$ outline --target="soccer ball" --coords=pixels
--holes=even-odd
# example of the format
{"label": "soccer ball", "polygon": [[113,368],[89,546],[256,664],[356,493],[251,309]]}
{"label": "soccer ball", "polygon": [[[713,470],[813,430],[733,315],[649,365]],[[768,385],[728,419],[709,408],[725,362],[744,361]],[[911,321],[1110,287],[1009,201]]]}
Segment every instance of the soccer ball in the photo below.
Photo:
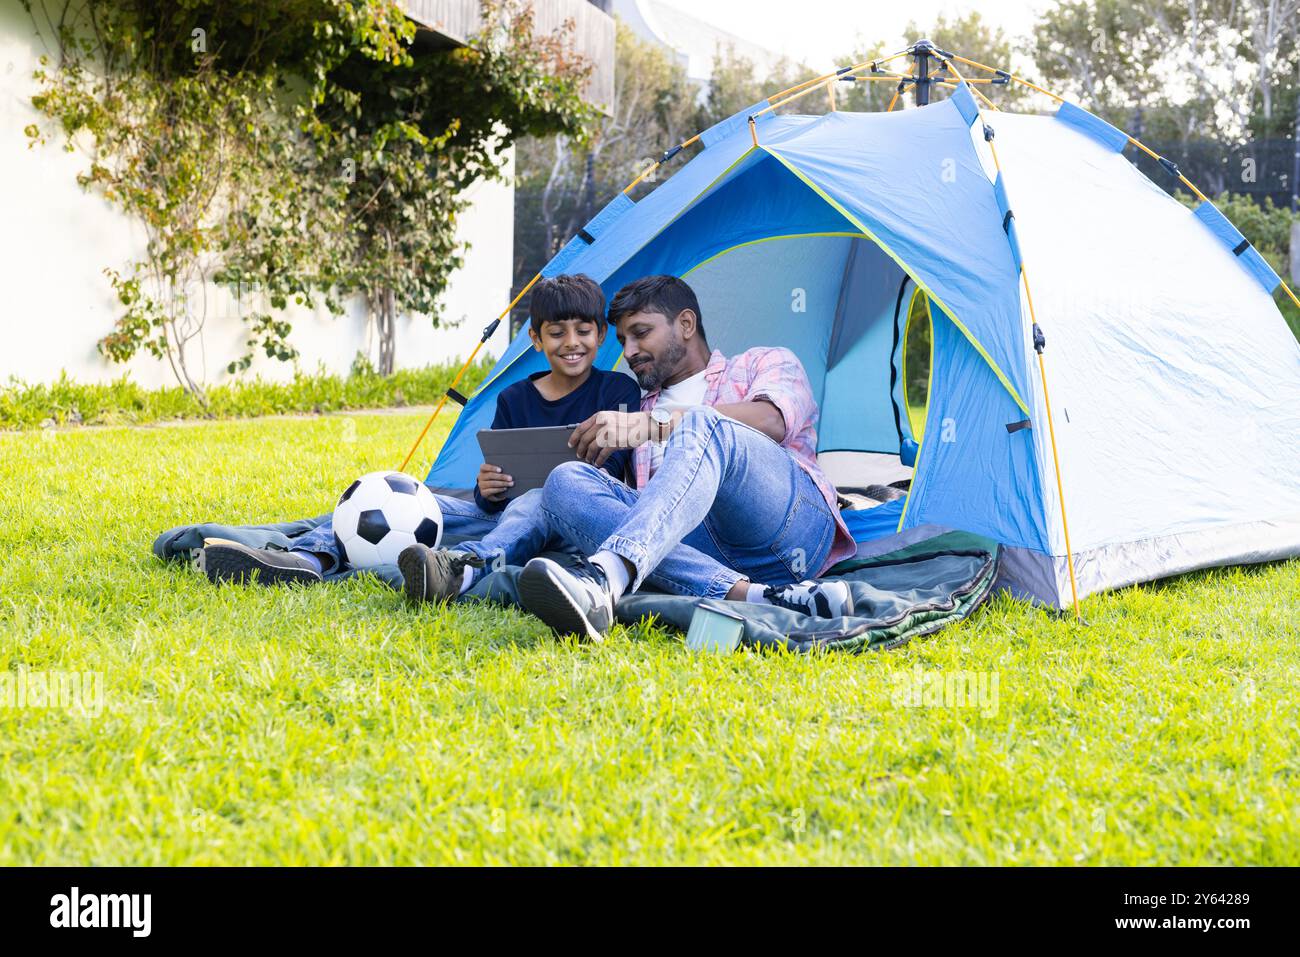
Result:
{"label": "soccer ball", "polygon": [[443,518],[436,497],[427,486],[406,474],[388,471],[370,473],[353,482],[340,496],[333,514],[333,528],[338,549],[344,563],[356,569],[396,564],[398,556],[403,549],[417,542],[436,549],[442,538]]}

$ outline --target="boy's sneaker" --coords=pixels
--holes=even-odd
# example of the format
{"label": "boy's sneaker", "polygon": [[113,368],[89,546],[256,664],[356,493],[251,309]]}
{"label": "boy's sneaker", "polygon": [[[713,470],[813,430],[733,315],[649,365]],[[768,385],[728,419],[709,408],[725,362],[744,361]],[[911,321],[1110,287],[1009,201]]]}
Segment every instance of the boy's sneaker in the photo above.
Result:
{"label": "boy's sneaker", "polygon": [[542,620],[559,636],[574,635],[585,641],[600,642],[614,622],[613,597],[604,570],[584,559],[576,569],[568,569],[553,560],[538,557],[531,560],[526,564],[517,581],[518,596],[524,608]]}
{"label": "boy's sneaker", "polygon": [[311,560],[289,551],[252,548],[233,541],[215,538],[206,540],[198,559],[198,566],[212,582],[243,584],[253,580],[265,585],[284,583],[316,584],[323,581],[322,574]]}
{"label": "boy's sneaker", "polygon": [[852,615],[854,610],[852,594],[846,582],[840,581],[819,582],[807,580],[802,582],[779,586],[770,586],[763,593],[767,601],[774,605],[819,618],[835,618]]}
{"label": "boy's sneaker", "polygon": [[460,595],[466,566],[478,569],[485,567],[483,559],[470,553],[444,549],[432,549],[418,543],[404,549],[399,555],[397,565],[403,577],[403,590],[408,601],[417,604],[426,602],[449,601]]}

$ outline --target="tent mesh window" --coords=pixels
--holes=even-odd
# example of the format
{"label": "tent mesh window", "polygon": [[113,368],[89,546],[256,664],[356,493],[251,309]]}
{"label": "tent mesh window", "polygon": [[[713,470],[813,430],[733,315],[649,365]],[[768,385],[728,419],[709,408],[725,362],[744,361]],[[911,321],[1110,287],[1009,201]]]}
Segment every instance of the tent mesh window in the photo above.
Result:
{"label": "tent mesh window", "polygon": [[903,370],[904,392],[908,415],[913,435],[919,444],[923,436],[929,397],[930,383],[932,338],[930,305],[928,297],[919,288],[912,297],[903,338]]}

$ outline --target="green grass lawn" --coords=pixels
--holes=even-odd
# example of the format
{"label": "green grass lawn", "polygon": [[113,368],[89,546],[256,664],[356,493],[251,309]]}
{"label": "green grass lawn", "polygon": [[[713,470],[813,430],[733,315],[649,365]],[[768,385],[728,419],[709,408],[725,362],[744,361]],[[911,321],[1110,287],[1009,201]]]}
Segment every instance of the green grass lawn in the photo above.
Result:
{"label": "green grass lawn", "polygon": [[[1300,563],[1214,572],[1086,600],[1087,628],[999,599],[965,623],[891,653],[865,655],[692,657],[677,636],[648,625],[616,630],[601,647],[559,643],[529,615],[485,606],[414,610],[372,579],[313,589],[214,588],[189,567],[161,565],[148,550],[157,531],[191,520],[251,522],[317,515],[355,474],[398,464],[422,417],[407,413],[0,435],[0,673],[101,673],[102,712],[0,706],[0,864],[777,863],[1299,864]],[[997,681],[996,707],[907,707],[896,693],[900,676],[974,671]]]}

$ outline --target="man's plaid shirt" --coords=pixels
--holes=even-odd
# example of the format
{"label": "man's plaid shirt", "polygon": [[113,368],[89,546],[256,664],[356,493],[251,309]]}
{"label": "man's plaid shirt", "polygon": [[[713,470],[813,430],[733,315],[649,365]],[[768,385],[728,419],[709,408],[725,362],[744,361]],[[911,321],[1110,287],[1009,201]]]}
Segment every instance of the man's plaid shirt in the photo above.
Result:
{"label": "man's plaid shirt", "polygon": [[[778,348],[752,348],[730,359],[714,349],[705,372],[707,386],[703,404],[710,406],[765,399],[774,405],[784,417],[786,432],[781,445],[816,483],[835,519],[836,531],[830,552],[818,575],[856,552],[856,545],[840,514],[835,488],[818,467],[816,459],[818,408],[806,373],[797,357],[789,349]],[[650,456],[648,446],[642,445],[634,453],[636,488],[644,488],[649,480]],[[655,407],[659,393],[655,391],[643,395],[640,410],[647,412]]]}

